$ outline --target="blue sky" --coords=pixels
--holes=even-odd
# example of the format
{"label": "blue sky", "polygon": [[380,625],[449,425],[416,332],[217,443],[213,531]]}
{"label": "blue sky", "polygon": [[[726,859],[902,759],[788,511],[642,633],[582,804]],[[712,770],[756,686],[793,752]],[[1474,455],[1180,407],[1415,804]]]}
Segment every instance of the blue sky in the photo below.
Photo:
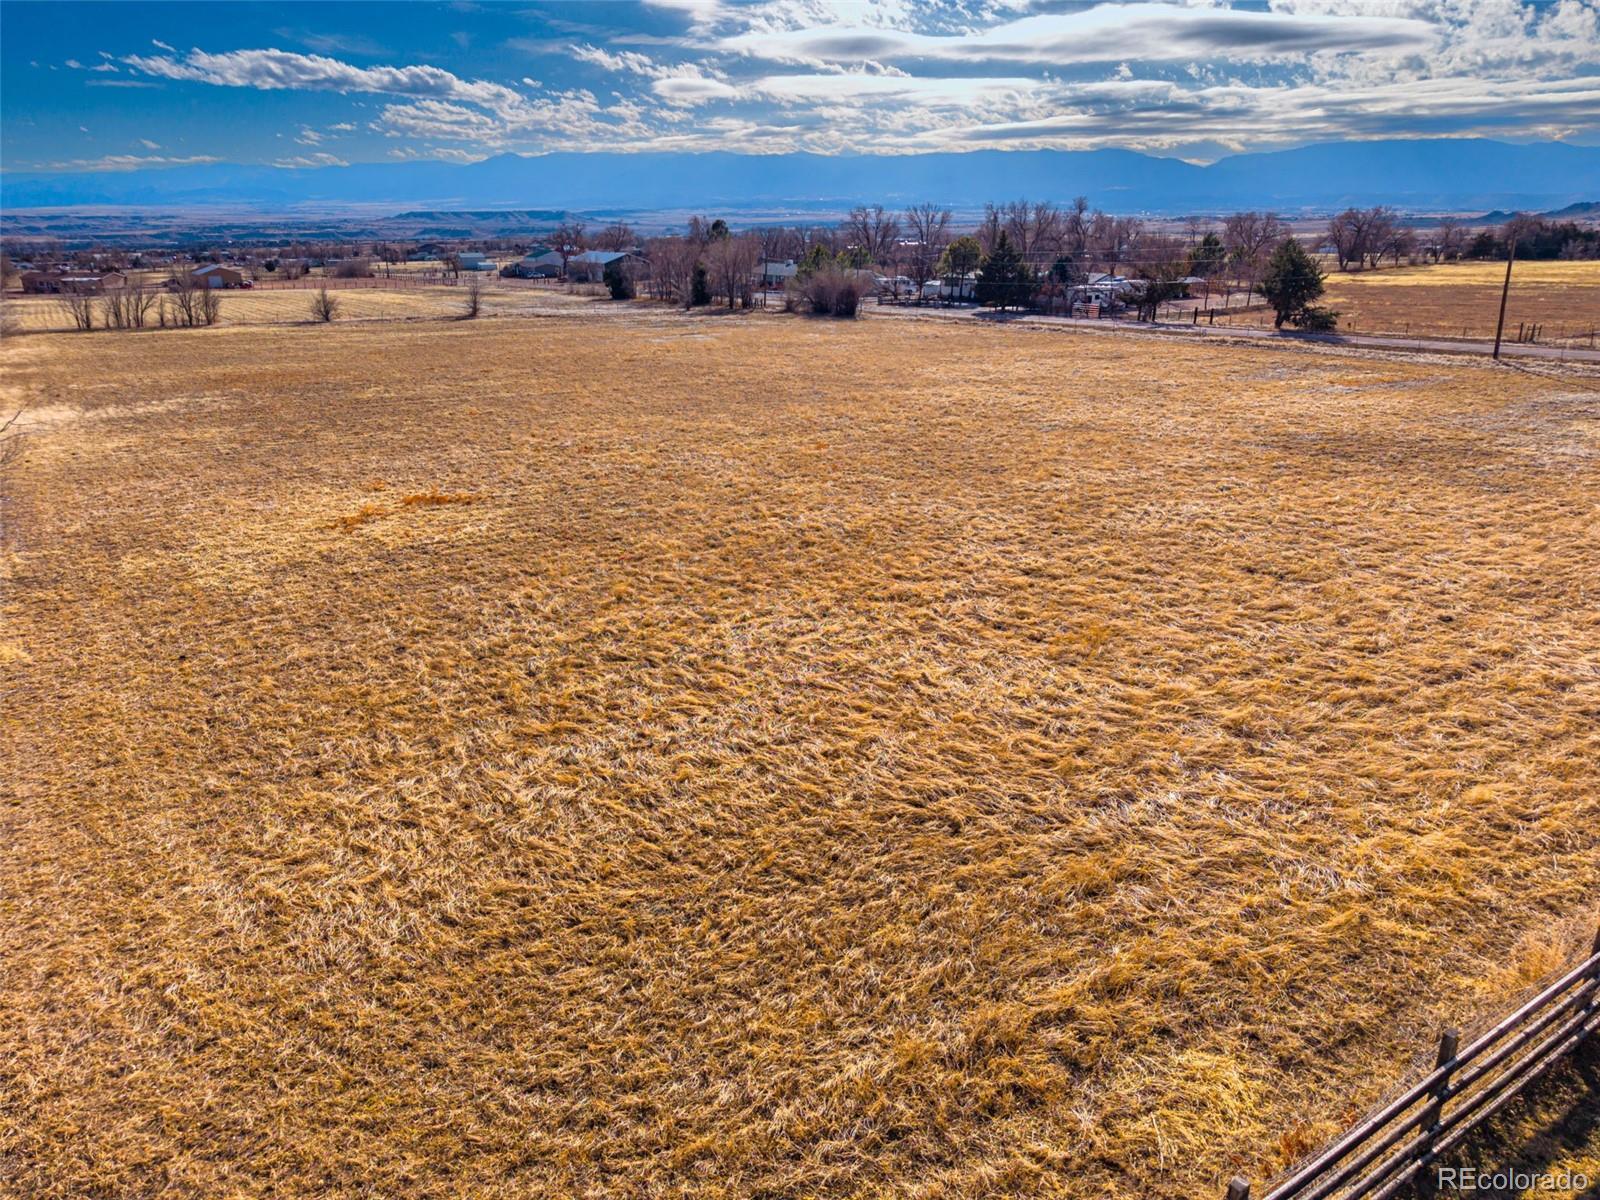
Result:
{"label": "blue sky", "polygon": [[1198,159],[1325,140],[1404,136],[1484,136],[1600,143],[1600,0],[1263,0],[1247,3],[1053,3],[1048,0],[883,0],[873,3],[832,0],[664,0],[570,3],[297,3],[259,4],[5,3],[0,3],[0,155],[6,170],[96,171],[216,160],[301,167],[423,158],[468,161],[499,153],[559,150],[701,150],[907,153],[984,148],[1126,148]]}

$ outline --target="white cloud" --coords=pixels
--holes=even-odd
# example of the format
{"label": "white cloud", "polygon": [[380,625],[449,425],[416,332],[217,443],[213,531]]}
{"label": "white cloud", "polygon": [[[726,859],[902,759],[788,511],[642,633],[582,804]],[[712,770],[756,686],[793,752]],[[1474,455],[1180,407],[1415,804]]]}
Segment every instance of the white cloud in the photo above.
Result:
{"label": "white cloud", "polygon": [[485,156],[457,148],[431,146],[421,147],[401,147],[390,151],[390,157],[408,161],[443,161],[467,164],[482,161]]}
{"label": "white cloud", "polygon": [[503,138],[506,131],[506,124],[493,115],[471,107],[440,100],[422,100],[406,104],[392,104],[384,107],[374,127],[392,136],[493,141]]}
{"label": "white cloud", "polygon": [[1251,87],[1236,84],[1187,90],[1159,81],[1110,82],[1062,90],[1059,112],[1018,122],[971,123],[952,134],[959,143],[1020,148],[1051,146],[1082,148],[1118,145],[1157,150],[1203,139],[1237,147],[1268,144],[1276,131],[1291,131],[1295,141],[1343,138],[1448,136],[1529,128],[1552,138],[1574,121],[1600,122],[1600,80],[1486,82],[1477,80],[1398,80],[1381,87],[1350,93],[1316,85]]}
{"label": "white cloud", "polygon": [[348,162],[332,154],[324,152],[309,155],[276,159],[272,165],[282,168],[309,168],[331,166],[349,166]]}
{"label": "white cloud", "polygon": [[920,104],[935,107],[968,105],[991,102],[1046,90],[1049,85],[1039,80],[1022,77],[921,77],[851,73],[795,74],[766,76],[751,85],[753,90],[787,103],[830,102],[861,100],[879,103],[890,101]]}
{"label": "white cloud", "polygon": [[184,157],[117,155],[109,155],[94,159],[75,159],[46,164],[47,169],[77,171],[118,171],[154,167],[203,164],[221,162],[219,158],[212,156],[190,156]]}
{"label": "white cloud", "polygon": [[692,30],[701,31],[711,28],[727,9],[722,0],[643,0],[644,6],[674,11],[688,18]]}
{"label": "white cloud", "polygon": [[579,45],[572,48],[571,55],[579,60],[612,72],[638,75],[652,80],[651,91],[662,100],[674,105],[693,105],[718,100],[732,100],[741,97],[741,90],[724,79],[710,73],[706,65],[693,63],[662,64],[635,50],[614,52],[590,45]]}
{"label": "white cloud", "polygon": [[627,72],[648,77],[658,77],[667,70],[644,54],[632,51],[612,52],[589,44],[580,44],[572,48],[571,55],[578,60],[614,72]]}
{"label": "white cloud", "polygon": [[1045,65],[1063,65],[1127,60],[1172,62],[1200,58],[1255,62],[1327,51],[1395,53],[1425,49],[1434,42],[1435,30],[1428,22],[1407,18],[1264,12],[1152,3],[1102,4],[1079,12],[1036,15],[986,28],[951,34],[934,34],[857,24],[752,31],[725,37],[714,44],[719,49],[785,63],[853,63],[864,59],[969,62],[1000,61]]}
{"label": "white cloud", "polygon": [[128,65],[147,74],[173,80],[201,82],[218,86],[255,88],[265,90],[298,90],[372,93],[465,102],[511,117],[527,103],[520,92],[493,82],[464,80],[448,71],[428,65],[359,67],[327,56],[298,54],[270,48],[213,54],[194,49],[182,60],[170,57],[130,56],[122,60]]}
{"label": "white cloud", "polygon": [[[361,130],[384,136],[389,156],[464,160],[503,150],[655,149],[904,153],[940,149],[1120,146],[1210,156],[1218,145],[1246,148],[1386,136],[1600,136],[1600,0],[1268,0],[1243,9],[1241,0],[1104,3],[1053,13],[1037,0],[706,0],[644,0],[650,7],[679,14],[632,32],[614,9],[602,29],[572,26],[593,44],[552,35],[504,43],[539,58],[575,61],[604,76],[595,90],[546,91],[536,78],[470,79],[432,65],[359,66],[333,57],[265,49],[165,52],[122,59],[137,78],[90,76],[88,86],[168,86],[166,80],[222,86],[368,94]],[[295,165],[314,165],[329,139],[359,131],[349,122],[287,132],[311,153]]]}
{"label": "white cloud", "polygon": [[142,138],[138,140],[144,148],[152,151],[161,149],[161,145],[154,141]]}
{"label": "white cloud", "polygon": [[652,82],[651,89],[656,95],[673,104],[690,105],[719,100],[730,100],[738,98],[741,94],[739,89],[723,81],[696,74],[683,74],[658,79]]}

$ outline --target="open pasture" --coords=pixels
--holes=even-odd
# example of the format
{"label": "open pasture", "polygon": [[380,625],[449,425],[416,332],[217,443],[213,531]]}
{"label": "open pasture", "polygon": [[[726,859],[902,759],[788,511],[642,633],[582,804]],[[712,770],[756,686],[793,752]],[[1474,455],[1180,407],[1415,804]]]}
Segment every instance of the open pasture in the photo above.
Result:
{"label": "open pasture", "polygon": [[923,322],[696,316],[578,304],[537,321],[421,321],[9,339],[0,348],[10,401],[30,400],[23,451],[5,470],[0,750],[0,1171],[27,1196],[1182,1198],[1216,1194],[1235,1168],[1261,1178],[1326,1138],[1416,1066],[1441,1024],[1496,1015],[1591,938],[1600,878],[1600,380],[1504,367]]}
{"label": "open pasture", "polygon": [[[1493,338],[1505,272],[1504,261],[1455,263],[1328,274],[1325,303],[1341,312],[1340,327],[1358,332],[1407,332],[1458,337]],[[1519,324],[1545,326],[1541,340],[1588,347],[1590,331],[1600,328],[1600,261],[1528,261],[1515,263],[1507,307],[1508,336],[1514,338]]]}
{"label": "open pasture", "polygon": [[[356,282],[328,281],[328,291],[338,299],[338,322],[433,320],[461,315],[465,305],[464,286],[395,286],[382,279]],[[313,323],[312,301],[320,281],[312,280],[293,287],[267,286],[255,289],[229,289],[222,292],[220,326],[286,325]],[[72,330],[72,318],[55,296],[13,296],[6,299],[6,313],[24,333]],[[486,279],[483,292],[484,315],[503,315],[559,306],[568,298],[550,289],[514,288]]]}

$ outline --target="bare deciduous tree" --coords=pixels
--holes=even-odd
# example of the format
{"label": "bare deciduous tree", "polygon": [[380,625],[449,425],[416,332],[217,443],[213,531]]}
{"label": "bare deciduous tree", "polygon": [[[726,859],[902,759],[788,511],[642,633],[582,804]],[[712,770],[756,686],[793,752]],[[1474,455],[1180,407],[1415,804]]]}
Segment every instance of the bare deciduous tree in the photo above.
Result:
{"label": "bare deciduous tree", "polygon": [[190,267],[186,264],[175,264],[173,277],[167,284],[173,304],[173,323],[178,326],[193,327],[196,323],[198,289]]}
{"label": "bare deciduous tree", "polygon": [[481,311],[484,286],[482,278],[479,274],[474,273],[468,279],[463,289],[464,301],[464,308],[463,315],[464,319],[474,319],[478,317]]}
{"label": "bare deciduous tree", "polygon": [[1048,265],[1060,248],[1063,232],[1063,219],[1060,210],[1049,202],[1029,202],[1021,199],[1006,203],[998,212],[999,219],[1012,245],[1031,266]]}
{"label": "bare deciduous tree", "polygon": [[60,296],[57,301],[57,306],[72,323],[74,328],[80,331],[89,331],[94,328],[95,306],[94,296],[86,294],[70,292]]}
{"label": "bare deciduous tree", "polygon": [[1143,228],[1143,222],[1136,218],[1128,217],[1114,218],[1098,210],[1093,216],[1089,228],[1089,253],[1104,265],[1109,274],[1115,275],[1119,265],[1127,259]]}
{"label": "bare deciduous tree", "polygon": [[950,239],[951,212],[929,202],[908,208],[904,215],[906,228],[911,240],[907,262],[909,274],[917,289],[917,302],[921,304],[923,290],[928,282],[936,277],[939,260]]}
{"label": "bare deciduous tree", "polygon": [[1153,322],[1158,315],[1161,305],[1181,295],[1183,291],[1182,278],[1188,274],[1189,254],[1181,239],[1157,235],[1142,238],[1139,247],[1140,264],[1136,274],[1142,285],[1137,298],[1138,316],[1140,320]]}
{"label": "bare deciduous tree", "polygon": [[797,227],[768,226],[755,231],[760,241],[762,258],[766,260],[796,260],[802,256],[806,247],[805,231]]}
{"label": "bare deciduous tree", "polygon": [[1089,247],[1089,236],[1088,199],[1083,196],[1077,196],[1072,202],[1063,219],[1063,251],[1079,261],[1086,259]]}
{"label": "bare deciduous tree", "polygon": [[858,206],[852,210],[845,224],[845,233],[852,247],[860,251],[868,263],[892,266],[893,250],[899,238],[900,230],[898,219],[881,205]]}
{"label": "bare deciduous tree", "polygon": [[569,219],[559,224],[551,235],[551,248],[560,257],[563,278],[567,273],[567,267],[571,258],[583,252],[586,247],[586,228],[583,222]]}
{"label": "bare deciduous tree", "polygon": [[728,235],[710,243],[706,249],[705,261],[716,291],[725,298],[730,309],[741,303],[748,309],[752,298],[752,278],[760,258],[760,241],[753,234]]}
{"label": "bare deciduous tree", "polygon": [[1346,270],[1352,261],[1359,263],[1363,253],[1359,244],[1359,214],[1352,208],[1339,213],[1330,219],[1327,232],[1328,241],[1333,247],[1338,268],[1342,271]]}
{"label": "bare deciduous tree", "polygon": [[114,289],[106,293],[104,301],[105,326],[111,329],[128,329],[143,328],[148,322],[148,317],[158,298],[154,292],[148,292],[136,286]]}
{"label": "bare deciduous tree", "polygon": [[1452,260],[1459,257],[1465,245],[1466,239],[1466,230],[1460,221],[1452,217],[1444,217],[1438,221],[1430,249],[1435,262],[1448,259]]}
{"label": "bare deciduous tree", "polygon": [[1246,211],[1232,214],[1224,222],[1222,240],[1239,278],[1246,284],[1247,290],[1253,289],[1265,265],[1268,254],[1288,233],[1288,226],[1273,212]]}
{"label": "bare deciduous tree", "polygon": [[592,248],[613,251],[624,251],[632,249],[637,241],[637,236],[631,226],[624,222],[615,222],[601,229],[592,239]]}
{"label": "bare deciduous tree", "polygon": [[208,286],[202,286],[197,289],[194,310],[197,324],[208,326],[216,324],[220,316],[221,298],[218,290]]}
{"label": "bare deciduous tree", "polygon": [[699,261],[702,248],[698,242],[682,236],[668,236],[650,240],[646,247],[646,254],[649,267],[648,284],[651,295],[659,299],[683,303],[686,307],[690,298],[695,267]]}
{"label": "bare deciduous tree", "polygon": [[332,322],[338,314],[339,308],[339,300],[331,294],[325,286],[312,295],[311,306],[311,312],[313,320],[325,323]]}

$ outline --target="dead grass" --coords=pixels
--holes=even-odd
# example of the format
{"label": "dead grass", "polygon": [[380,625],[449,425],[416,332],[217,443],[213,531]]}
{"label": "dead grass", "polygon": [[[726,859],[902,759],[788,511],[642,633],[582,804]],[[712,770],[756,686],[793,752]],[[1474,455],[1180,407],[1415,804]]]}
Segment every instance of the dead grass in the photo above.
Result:
{"label": "dead grass", "polygon": [[443,322],[22,339],[0,347],[10,382],[47,410],[5,486],[4,775],[0,787],[0,1189],[24,1196],[1196,1197],[1235,1170],[1266,1176],[1389,1090],[1444,1023],[1492,1014],[1591,934],[1600,868],[1600,436],[1594,378],[1289,351],[903,322],[661,317]]}
{"label": "dead grass", "polygon": [[[337,323],[436,319],[460,314],[464,300],[463,288],[456,286],[410,287],[387,290],[383,286],[329,287],[339,303]],[[313,290],[305,288],[263,288],[251,290],[229,290],[222,296],[221,327],[310,324]],[[482,300],[485,316],[512,315],[572,305],[576,299],[550,289],[510,288],[487,281]],[[72,325],[55,297],[20,296],[7,299],[7,313],[14,316],[21,332],[67,331]],[[170,331],[146,330],[136,336],[153,336]]]}
{"label": "dead grass", "polygon": [[[1504,277],[1504,263],[1473,262],[1347,273],[1329,272],[1325,302],[1341,312],[1340,326],[1362,332],[1407,332],[1483,338],[1493,336]],[[1564,340],[1587,346],[1589,332],[1600,325],[1600,262],[1531,261],[1515,264],[1506,315],[1512,337],[1520,324],[1545,326],[1544,341]]]}

